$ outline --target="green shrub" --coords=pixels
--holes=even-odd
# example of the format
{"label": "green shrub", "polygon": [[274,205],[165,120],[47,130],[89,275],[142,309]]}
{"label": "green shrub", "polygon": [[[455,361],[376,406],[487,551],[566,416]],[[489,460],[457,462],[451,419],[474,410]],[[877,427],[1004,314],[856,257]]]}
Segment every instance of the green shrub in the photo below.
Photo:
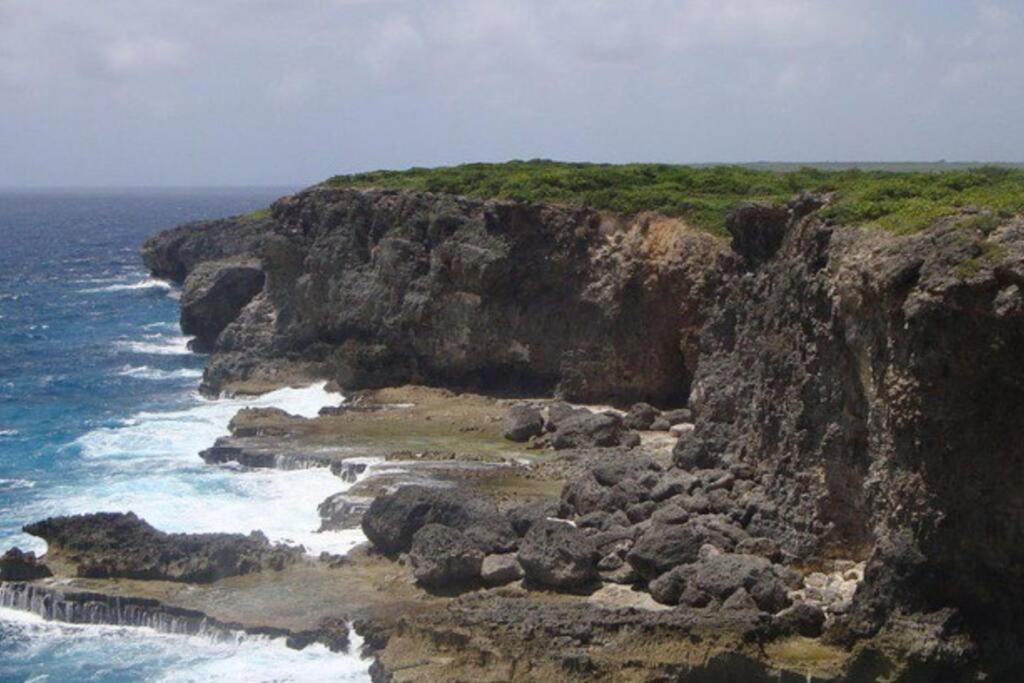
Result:
{"label": "green shrub", "polygon": [[971,206],[1004,217],[1024,213],[1024,169],[990,167],[964,168],[936,163],[935,170],[865,170],[836,165],[827,169],[808,167],[685,166],[662,164],[635,164],[615,165],[532,160],[501,163],[477,163],[429,169],[414,168],[403,171],[380,171],[332,177],[323,184],[340,187],[384,187],[463,195],[471,197],[585,205],[596,209],[632,213],[650,210],[681,218],[712,233],[723,234],[726,215],[741,202],[750,200],[785,201],[799,192],[834,193],[833,202],[822,215],[842,224],[865,225],[900,233],[911,233],[927,227],[940,217],[958,213],[961,207]]}

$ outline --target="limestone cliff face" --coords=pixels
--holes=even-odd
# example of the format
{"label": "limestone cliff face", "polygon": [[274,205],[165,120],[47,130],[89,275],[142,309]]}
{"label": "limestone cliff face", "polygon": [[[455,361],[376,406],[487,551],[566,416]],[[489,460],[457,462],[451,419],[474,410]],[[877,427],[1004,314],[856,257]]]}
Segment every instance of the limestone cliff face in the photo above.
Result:
{"label": "limestone cliff face", "polygon": [[[186,280],[182,317],[214,353],[206,371],[206,386],[214,391],[233,382],[270,380],[270,374],[301,368],[330,376],[349,389],[412,382],[518,391],[556,391],[578,400],[684,402],[696,359],[696,335],[721,276],[734,261],[723,243],[673,220],[651,215],[629,219],[577,208],[543,206],[394,191],[315,188],[275,203],[270,221],[231,220],[188,226],[152,239],[143,254],[154,273]],[[222,324],[224,306],[211,316],[189,302],[204,300],[195,291],[239,290],[230,286],[218,287],[209,262],[234,263],[243,254],[259,259],[266,281],[229,324]]]}
{"label": "limestone cliff face", "polygon": [[[750,534],[775,538],[801,559],[837,552],[872,556],[850,617],[851,633],[868,636],[892,615],[956,608],[971,621],[1019,627],[1024,602],[1024,443],[1018,436],[1024,411],[1024,221],[1010,221],[988,232],[965,227],[963,216],[911,237],[831,225],[817,218],[818,200],[803,198],[788,206],[748,206],[731,219],[733,246],[657,215],[628,218],[576,208],[532,205],[398,191],[315,188],[278,201],[267,220],[238,219],[185,226],[153,238],[143,252],[153,273],[186,281],[183,315],[214,350],[204,377],[208,389],[292,377],[297,370],[335,379],[348,388],[417,382],[492,390],[556,391],[577,400],[679,402],[690,399],[697,428],[676,446],[676,463],[681,468],[753,467],[757,483],[745,517]],[[263,274],[218,291],[217,277],[244,262]],[[230,306],[212,306],[202,292],[232,291]]]}
{"label": "limestone cliff face", "polygon": [[[704,333],[692,398],[697,424],[694,436],[676,446],[677,460],[741,460],[756,466],[770,499],[753,524],[796,528],[789,538],[792,549],[804,555],[833,547],[874,549],[866,583],[858,598],[855,629],[871,631],[893,609],[926,611],[952,605],[977,621],[1018,623],[1024,607],[1024,443],[1014,435],[1024,421],[1024,296],[1024,221],[1011,222],[987,234],[948,222],[909,238],[828,225],[798,210],[771,216],[762,211],[734,216],[731,227],[747,267],[729,278]],[[748,237],[754,231],[778,236],[766,249]]]}

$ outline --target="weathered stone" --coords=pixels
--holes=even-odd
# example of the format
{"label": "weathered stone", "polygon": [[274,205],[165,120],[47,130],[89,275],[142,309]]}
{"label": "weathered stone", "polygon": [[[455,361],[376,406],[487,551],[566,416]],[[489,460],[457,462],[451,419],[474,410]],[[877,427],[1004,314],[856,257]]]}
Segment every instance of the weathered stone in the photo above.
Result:
{"label": "weathered stone", "polygon": [[552,521],[542,521],[534,524],[527,533],[520,545],[517,557],[527,579],[538,584],[563,589],[583,589],[598,577],[595,563],[597,552],[596,547],[592,540],[570,524]]}
{"label": "weathered stone", "polygon": [[515,554],[487,555],[483,560],[480,572],[481,579],[486,586],[499,586],[514,582],[522,578],[524,574]]}
{"label": "weathered stone", "polygon": [[[469,530],[472,526],[481,530],[489,550],[494,545],[514,544],[514,533],[510,525],[498,512],[494,503],[480,496],[456,489],[431,488],[420,486],[404,486],[394,493],[377,497],[363,516],[362,528],[368,539],[382,552],[390,554],[409,551],[415,533],[426,524],[435,523],[461,530]],[[490,537],[492,533],[508,543],[497,543]]]}
{"label": "weathered stone", "polygon": [[51,576],[52,574],[48,567],[31,552],[24,552],[15,547],[8,550],[0,559],[0,581],[30,581]]}
{"label": "weathered stone", "polygon": [[220,334],[263,287],[264,274],[257,262],[211,261],[197,265],[189,274],[184,283],[181,300],[181,327],[184,334],[196,336],[193,345],[200,350],[211,350]]}
{"label": "weathered stone", "polygon": [[825,612],[819,607],[805,602],[799,602],[781,611],[774,616],[772,622],[781,633],[794,634],[812,638],[820,637],[826,618]]}
{"label": "weathered stone", "polygon": [[534,406],[526,405],[514,405],[507,411],[503,421],[503,434],[506,439],[517,442],[526,442],[532,437],[542,435],[544,428],[544,421],[539,409]]}
{"label": "weathered stone", "polygon": [[633,404],[623,421],[624,427],[627,429],[643,431],[650,429],[653,423],[660,415],[660,411],[656,408],[647,403],[640,402]]}
{"label": "weathered stone", "polygon": [[616,415],[608,413],[596,413],[594,414],[579,414],[570,416],[559,423],[552,437],[552,445],[557,449],[604,447],[620,445],[623,438],[622,419]]}
{"label": "weathered stone", "polygon": [[450,527],[431,523],[420,528],[414,535],[409,555],[413,568],[413,574],[417,582],[424,586],[432,588],[443,588],[462,587],[480,576],[484,555],[463,533]]}

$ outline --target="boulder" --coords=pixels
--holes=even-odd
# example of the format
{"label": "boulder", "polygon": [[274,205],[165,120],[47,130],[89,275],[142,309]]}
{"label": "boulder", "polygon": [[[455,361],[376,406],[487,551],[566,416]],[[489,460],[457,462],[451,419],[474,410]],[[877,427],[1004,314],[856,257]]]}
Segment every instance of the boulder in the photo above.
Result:
{"label": "boulder", "polygon": [[694,584],[700,589],[721,600],[733,595],[738,589],[744,589],[750,599],[756,603],[759,609],[770,612],[776,612],[789,605],[785,588],[769,560],[758,556],[728,553],[710,557],[702,560],[695,565]]}
{"label": "boulder", "polygon": [[392,493],[376,498],[363,516],[361,524],[365,534],[378,550],[387,554],[395,554],[408,551],[416,532],[426,524],[435,523],[466,531],[475,526],[473,536],[491,546],[505,547],[514,543],[514,533],[508,521],[499,514],[493,502],[481,496],[457,489],[435,488],[420,486],[405,486]]}
{"label": "boulder", "polygon": [[544,428],[544,421],[539,409],[533,406],[525,405],[515,405],[508,410],[503,420],[503,434],[506,439],[516,442],[526,442],[532,437],[542,435]]}
{"label": "boulder", "polygon": [[679,565],[688,564],[698,561],[700,548],[706,541],[704,534],[689,525],[673,525],[655,524],[650,527],[637,541],[628,554],[626,559],[642,578],[650,581]]}
{"label": "boulder", "polygon": [[504,554],[487,555],[483,560],[480,572],[481,579],[486,586],[499,586],[514,582],[522,578],[524,574],[515,554]]}
{"label": "boulder", "polygon": [[597,579],[596,561],[597,551],[593,541],[573,526],[567,523],[552,521],[542,521],[534,524],[527,533],[520,545],[517,557],[528,580],[541,585],[564,589],[582,589]]}
{"label": "boulder", "polygon": [[650,582],[648,588],[653,599],[660,603],[668,605],[675,605],[679,603],[680,599],[693,577],[693,568],[687,564],[673,568]]}
{"label": "boulder", "polygon": [[559,423],[552,437],[552,444],[555,449],[607,447],[620,445],[623,435],[622,418],[616,415],[608,413],[592,413],[590,414],[576,414],[568,417]]}
{"label": "boulder", "polygon": [[826,617],[824,611],[818,606],[803,602],[799,602],[779,612],[773,617],[772,622],[781,633],[798,635],[811,638],[819,637],[822,633]]}
{"label": "boulder", "polygon": [[480,577],[484,555],[462,532],[447,526],[432,523],[424,526],[415,533],[409,555],[413,568],[413,575],[418,583],[428,588],[450,588],[464,586]]}
{"label": "boulder", "polygon": [[651,492],[651,498],[655,501],[661,501],[680,494],[688,494],[697,486],[698,482],[697,478],[685,471],[681,470],[673,470],[664,474]]}
{"label": "boulder", "polygon": [[52,571],[38,559],[33,552],[24,552],[16,547],[7,551],[0,559],[0,581],[31,581],[52,576]]}
{"label": "boulder", "polygon": [[653,423],[661,415],[657,408],[647,403],[639,402],[632,406],[623,420],[623,424],[626,429],[645,431],[651,429]]}
{"label": "boulder", "polygon": [[516,535],[523,536],[535,522],[552,518],[558,517],[561,505],[559,501],[551,500],[542,500],[522,504],[508,510],[506,515]]}

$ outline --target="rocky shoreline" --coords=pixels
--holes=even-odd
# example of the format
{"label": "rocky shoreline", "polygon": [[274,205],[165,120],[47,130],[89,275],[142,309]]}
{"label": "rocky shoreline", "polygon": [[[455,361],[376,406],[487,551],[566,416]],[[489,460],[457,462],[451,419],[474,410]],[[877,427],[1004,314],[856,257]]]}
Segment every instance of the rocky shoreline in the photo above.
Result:
{"label": "rocky shoreline", "polygon": [[[328,468],[352,487],[320,504],[323,529],[361,529],[370,542],[343,557],[308,558],[258,545],[209,572],[164,566],[92,562],[88,554],[129,552],[122,533],[99,543],[95,530],[74,526],[44,559],[52,573],[76,586],[205,612],[213,604],[232,623],[307,633],[350,618],[373,658],[374,680],[1003,680],[1024,666],[1021,644],[1024,453],[1014,431],[1024,420],[1024,375],[1016,357],[1024,346],[1024,220],[1007,218],[976,229],[968,211],[907,237],[836,225],[817,217],[828,197],[797,196],[789,205],[747,204],[729,218],[731,245],[657,215],[629,217],[578,209],[385,190],[313,188],[275,203],[268,217],[232,219],[179,227],[147,241],[143,255],[154,275],[183,282],[182,324],[211,355],[204,376],[205,391],[257,392],[320,378],[343,386],[349,400],[311,420],[273,410],[243,411],[232,421],[231,433],[201,454],[212,467]],[[141,535],[162,553],[183,543],[153,530]]]}

